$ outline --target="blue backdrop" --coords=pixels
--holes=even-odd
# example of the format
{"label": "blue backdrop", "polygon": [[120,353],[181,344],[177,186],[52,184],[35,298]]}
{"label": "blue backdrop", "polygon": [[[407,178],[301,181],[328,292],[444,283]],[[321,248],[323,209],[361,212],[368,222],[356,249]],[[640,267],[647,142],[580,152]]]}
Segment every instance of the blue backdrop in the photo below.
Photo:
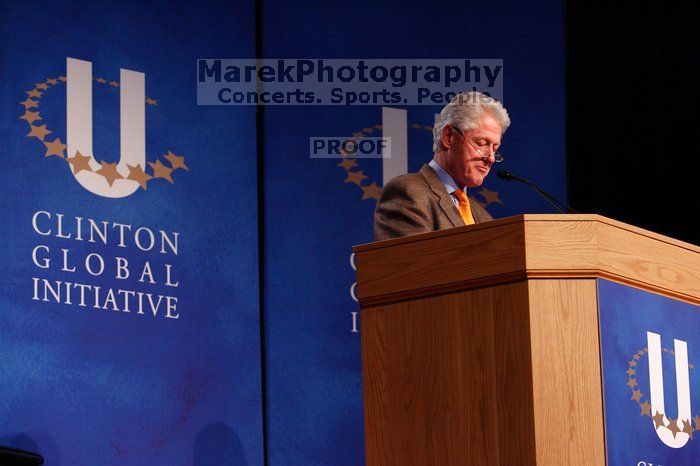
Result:
{"label": "blue backdrop", "polygon": [[[238,2],[235,13],[217,2],[97,2],[70,2],[3,3],[0,15],[0,64],[4,76],[0,84],[3,182],[0,186],[3,221],[0,238],[4,252],[0,300],[0,444],[41,451],[49,465],[261,464],[263,455],[258,290],[255,121],[252,108],[197,107],[195,59],[208,55],[253,55],[253,4]],[[65,159],[47,153],[46,143],[66,143],[66,61],[67,56],[93,63],[93,148],[98,161],[115,162],[120,158],[119,125],[120,67],[146,73],[146,161],[177,169],[169,174],[173,184],[163,178],[148,180],[146,187],[125,198],[111,199],[90,193],[76,182]],[[100,286],[104,294],[110,288],[177,297],[177,319],[165,317],[164,303],[155,317],[148,307],[143,316],[135,312],[135,295],[129,313],[107,309],[79,306],[76,289],[70,305],[44,299],[42,285],[34,301],[33,278]],[[134,248],[133,230],[140,226],[178,234],[178,254]],[[77,217],[109,222],[108,243],[75,240]],[[105,273],[92,277],[81,264],[86,255],[95,253],[105,260]],[[116,280],[115,257],[128,259],[131,277]],[[112,222],[133,225],[121,248]],[[151,264],[154,284],[138,281],[147,260]],[[34,265],[31,252],[37,245],[46,246],[38,251],[38,263],[52,259],[49,270]],[[64,215],[63,236],[70,232],[74,239],[58,238],[57,214]],[[38,216],[38,230],[53,234],[41,237],[31,225],[36,211],[49,212]],[[62,248],[69,252],[69,272],[61,271]],[[165,264],[171,265],[171,286],[165,282]],[[59,146],[51,146],[63,157],[70,156]],[[168,150],[184,159],[167,159]]]}
{"label": "blue backdrop", "polygon": [[[372,241],[372,224],[378,186],[382,185],[382,160],[357,160],[355,166],[338,166],[339,160],[309,159],[309,138],[316,136],[349,136],[358,131],[370,136],[382,136],[382,107],[266,107],[264,122],[264,271],[268,452],[271,465],[364,465],[360,337],[355,315],[360,308],[350,295],[355,273],[351,265],[351,246]],[[507,169],[536,181],[562,200],[566,197],[565,174],[563,8],[561,2],[547,1],[524,4],[516,2],[484,2],[473,4],[453,1],[436,5],[414,2],[371,2],[362,0],[349,3],[285,2],[274,0],[263,3],[263,52],[267,58],[495,58],[504,60],[504,101],[513,122],[502,142]],[[552,212],[552,207],[525,186],[505,184],[494,177],[489,178],[484,187],[498,194],[501,204],[494,200],[486,208],[496,217],[535,212]],[[431,125],[442,106],[413,106],[408,109],[408,169],[415,172],[432,157]]]}
{"label": "blue backdrop", "polygon": [[[349,4],[286,3],[272,0],[261,5],[256,23],[252,3],[186,2],[112,3],[2,4],[0,58],[5,77],[0,84],[5,181],[0,202],[5,220],[0,240],[8,253],[1,286],[0,333],[0,444],[39,450],[54,464],[262,464],[265,448],[270,465],[355,465],[364,464],[360,340],[351,246],[372,241],[372,216],[383,176],[381,160],[345,161],[309,158],[309,138],[319,136],[382,135],[382,107],[267,107],[258,129],[253,107],[204,107],[196,105],[196,58],[254,58],[257,52],[269,58],[484,58],[504,60],[504,102],[514,122],[502,142],[508,170],[538,182],[557,197],[565,199],[563,6],[551,0],[525,5],[513,1],[478,4],[371,3],[363,0]],[[188,167],[172,171],[173,185],[159,177],[123,200],[92,195],[75,181],[65,160],[46,154],[45,142],[66,142],[65,82],[45,83],[66,73],[66,56],[93,62],[94,84],[94,138],[97,159],[115,163],[119,158],[119,67],[146,73],[146,161],[174,168],[179,159],[163,158],[169,151],[183,157]],[[178,296],[179,320],[33,300],[33,278],[89,283]],[[77,216],[179,233],[178,256],[121,247],[113,240],[106,246],[36,234],[30,221],[37,210],[63,214],[68,229]],[[489,179],[477,195],[496,218],[526,212],[551,212],[551,206],[524,187]],[[407,107],[408,170],[415,171],[431,157],[431,126],[440,106]],[[60,271],[61,248],[68,248],[75,262],[93,252],[106,257],[107,271],[97,278],[80,269],[73,273]],[[36,245],[48,245],[54,266],[44,271],[31,262]],[[129,281],[114,278],[114,256],[125,257],[135,268]],[[140,283],[136,278],[146,259],[152,263],[157,284]],[[170,264],[179,287],[165,285],[161,273]],[[263,151],[256,149],[256,129],[263,132]],[[25,112],[39,112],[42,120],[28,121]],[[259,314],[263,314],[264,345],[261,349]],[[263,198],[256,198],[256,180],[263,185]],[[258,281],[258,267],[263,267],[262,289]],[[256,34],[263,50],[253,49]],[[258,241],[264,262],[258,264]],[[263,158],[256,173],[256,155]]]}

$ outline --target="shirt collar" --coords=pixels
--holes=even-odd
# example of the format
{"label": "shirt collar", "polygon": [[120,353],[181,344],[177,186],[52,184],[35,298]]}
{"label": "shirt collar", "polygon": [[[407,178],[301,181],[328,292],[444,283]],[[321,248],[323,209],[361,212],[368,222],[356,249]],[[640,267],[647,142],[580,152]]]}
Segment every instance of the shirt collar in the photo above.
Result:
{"label": "shirt collar", "polygon": [[452,193],[460,188],[451,176],[433,159],[428,164],[436,173],[447,190],[448,194],[452,195]]}

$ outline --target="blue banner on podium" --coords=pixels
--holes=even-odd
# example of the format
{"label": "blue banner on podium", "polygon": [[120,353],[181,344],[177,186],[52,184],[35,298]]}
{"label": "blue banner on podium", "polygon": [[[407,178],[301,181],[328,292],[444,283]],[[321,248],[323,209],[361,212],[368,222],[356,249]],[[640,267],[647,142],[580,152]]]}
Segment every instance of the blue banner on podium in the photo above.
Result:
{"label": "blue banner on podium", "polygon": [[607,457],[609,466],[637,465],[671,466],[682,465],[687,466],[700,464],[700,374],[700,329],[700,307],[604,280],[598,280],[599,310],[604,390],[604,402]]}

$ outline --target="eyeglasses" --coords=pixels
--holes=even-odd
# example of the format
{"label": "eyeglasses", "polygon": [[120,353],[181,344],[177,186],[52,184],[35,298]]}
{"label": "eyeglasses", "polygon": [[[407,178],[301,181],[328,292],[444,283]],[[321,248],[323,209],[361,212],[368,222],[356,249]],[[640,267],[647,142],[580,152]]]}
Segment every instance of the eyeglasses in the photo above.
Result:
{"label": "eyeglasses", "polygon": [[[450,125],[451,128],[465,139],[477,152],[480,155],[485,159],[486,159],[490,156],[485,154],[485,153],[492,145],[486,143],[482,144],[476,143],[466,138],[460,129],[453,125]],[[505,157],[495,149],[493,149],[494,162],[498,163],[503,162]]]}

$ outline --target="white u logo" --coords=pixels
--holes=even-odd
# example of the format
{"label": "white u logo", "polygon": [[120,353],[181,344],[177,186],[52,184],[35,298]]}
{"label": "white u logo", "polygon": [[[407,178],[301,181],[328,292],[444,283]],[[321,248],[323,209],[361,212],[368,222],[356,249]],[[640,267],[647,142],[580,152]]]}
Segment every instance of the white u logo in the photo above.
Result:
{"label": "white u logo", "polygon": [[[90,192],[104,197],[119,198],[129,196],[139,188],[139,182],[126,179],[129,173],[128,165],[135,166],[139,164],[144,171],[146,167],[145,144],[145,73],[120,69],[120,159],[116,167],[117,171],[124,179],[113,179],[111,185],[105,177],[87,170],[82,170],[74,174],[77,181]],[[73,157],[79,151],[81,155],[90,157],[89,165],[94,172],[102,166],[95,160],[93,152],[92,103],[92,63],[67,57],[67,148],[69,157]]]}
{"label": "white u logo", "polygon": [[[687,444],[690,437],[686,432],[679,432],[684,429],[683,421],[690,422],[691,416],[689,373],[687,350],[687,343],[683,341],[674,339],[675,364],[677,389],[678,419],[669,421],[674,422],[678,428],[676,435],[668,428],[655,428],[657,435],[663,443],[672,448],[680,448]],[[664,416],[663,420],[664,426],[669,420],[665,415],[661,341],[659,334],[647,332],[651,407],[652,416],[658,413]]]}

